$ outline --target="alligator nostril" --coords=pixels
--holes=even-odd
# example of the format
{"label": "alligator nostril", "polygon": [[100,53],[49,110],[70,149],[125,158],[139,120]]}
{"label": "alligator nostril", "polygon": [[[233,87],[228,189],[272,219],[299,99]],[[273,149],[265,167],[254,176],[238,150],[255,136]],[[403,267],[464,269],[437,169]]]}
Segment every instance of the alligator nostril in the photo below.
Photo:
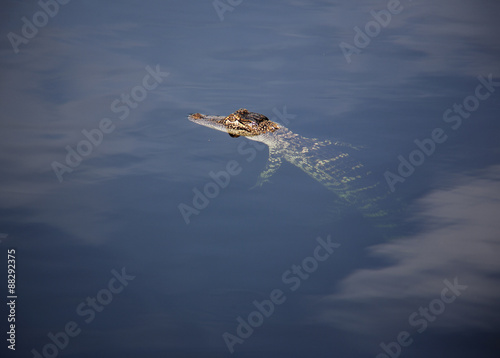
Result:
{"label": "alligator nostril", "polygon": [[193,113],[195,114],[191,114],[190,117],[190,118],[195,119],[201,119],[202,117],[203,116],[199,113]]}

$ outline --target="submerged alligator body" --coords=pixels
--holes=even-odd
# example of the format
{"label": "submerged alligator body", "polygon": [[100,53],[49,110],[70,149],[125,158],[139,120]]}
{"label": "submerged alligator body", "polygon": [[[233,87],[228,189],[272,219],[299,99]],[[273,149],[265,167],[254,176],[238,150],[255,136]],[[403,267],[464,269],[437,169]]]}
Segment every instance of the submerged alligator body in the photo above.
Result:
{"label": "submerged alligator body", "polygon": [[376,220],[376,225],[382,227],[392,226],[387,222],[387,212],[380,208],[379,202],[386,198],[386,193],[365,167],[352,156],[353,147],[343,143],[332,141],[320,141],[316,139],[302,137],[282,126],[269,120],[266,116],[243,109],[238,110],[227,116],[213,116],[196,113],[189,116],[189,120],[197,124],[228,133],[232,137],[244,136],[249,139],[264,143],[269,147],[269,159],[266,169],[259,175],[258,186],[267,181],[276,171],[284,159],[298,167],[338,196],[345,203],[356,207],[365,217]]}

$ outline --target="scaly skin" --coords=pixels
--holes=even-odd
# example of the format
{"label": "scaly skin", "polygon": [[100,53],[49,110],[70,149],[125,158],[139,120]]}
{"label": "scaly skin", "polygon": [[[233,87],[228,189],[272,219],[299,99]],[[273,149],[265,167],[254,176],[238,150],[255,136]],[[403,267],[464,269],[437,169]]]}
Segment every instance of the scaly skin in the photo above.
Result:
{"label": "scaly skin", "polygon": [[277,171],[283,159],[295,165],[333,192],[347,204],[355,206],[366,218],[376,221],[376,225],[380,227],[392,227],[386,211],[382,210],[379,204],[387,198],[388,192],[383,189],[381,183],[376,181],[368,170],[351,155],[356,150],[350,145],[333,141],[320,141],[316,139],[299,136],[286,128],[269,120],[266,116],[243,109],[239,110],[225,117],[221,116],[212,116],[196,113],[189,116],[189,120],[197,124],[228,133],[232,137],[245,136],[249,139],[264,143],[269,146],[269,161],[264,171],[260,174],[257,186],[263,185]]}

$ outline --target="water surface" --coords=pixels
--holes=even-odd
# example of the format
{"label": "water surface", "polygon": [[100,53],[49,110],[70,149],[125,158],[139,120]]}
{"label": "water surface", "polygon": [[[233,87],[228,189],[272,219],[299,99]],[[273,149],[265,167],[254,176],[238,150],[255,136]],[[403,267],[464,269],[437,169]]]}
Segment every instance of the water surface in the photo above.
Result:
{"label": "water surface", "polygon": [[[2,282],[6,282],[7,249],[16,250],[16,352],[4,347],[7,356],[26,356],[109,357],[163,356],[186,357],[388,357],[383,348],[403,357],[496,357],[498,328],[499,180],[498,140],[499,88],[498,4],[494,1],[401,1],[377,32],[372,13],[387,14],[389,3],[370,0],[347,4],[333,1],[244,1],[219,15],[212,2],[151,1],[71,2],[60,7],[33,36],[13,47],[10,33],[23,36],[23,19],[40,24],[44,21],[40,4],[9,1],[2,12],[1,73],[1,212]],[[186,118],[192,112],[226,115],[241,107],[267,115],[303,137],[342,141],[359,147],[358,157],[389,190],[384,173],[391,172],[405,180],[393,183],[397,233],[388,238],[352,208],[338,207],[334,195],[295,166],[285,162],[269,184],[250,190],[267,163],[268,150],[191,123]],[[210,173],[226,170],[229,162],[241,170],[198,212],[185,220],[178,207],[181,203],[192,206],[195,193],[214,181]],[[397,171],[402,157],[405,161],[438,128],[440,141],[407,178]],[[368,26],[374,36],[350,56],[343,55],[341,43],[355,46],[356,26],[365,33]],[[322,261],[313,258],[316,248],[328,239],[338,246]],[[255,328],[237,327],[250,316]],[[56,336],[70,324],[71,337]],[[304,263],[311,272],[293,270]],[[52,343],[51,333],[59,338],[59,348]],[[4,304],[3,327],[9,329]]]}

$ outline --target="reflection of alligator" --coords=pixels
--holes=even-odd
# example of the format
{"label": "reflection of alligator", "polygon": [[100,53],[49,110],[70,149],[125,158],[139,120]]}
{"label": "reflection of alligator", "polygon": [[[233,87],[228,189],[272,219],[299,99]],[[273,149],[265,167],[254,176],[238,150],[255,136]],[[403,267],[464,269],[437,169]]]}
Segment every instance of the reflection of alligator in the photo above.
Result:
{"label": "reflection of alligator", "polygon": [[318,140],[299,136],[286,128],[271,121],[263,115],[251,112],[245,109],[240,109],[226,117],[205,115],[196,113],[189,116],[189,120],[195,123],[221,131],[226,132],[233,137],[245,136],[249,139],[264,143],[269,146],[269,161],[265,170],[261,173],[257,184],[260,185],[269,179],[279,167],[283,158],[301,169],[333,192],[345,202],[356,207],[365,217],[376,219],[378,226],[387,226],[386,220],[386,212],[380,209],[378,202],[386,197],[379,183],[373,180],[370,171],[352,157],[353,147],[345,143]]}

